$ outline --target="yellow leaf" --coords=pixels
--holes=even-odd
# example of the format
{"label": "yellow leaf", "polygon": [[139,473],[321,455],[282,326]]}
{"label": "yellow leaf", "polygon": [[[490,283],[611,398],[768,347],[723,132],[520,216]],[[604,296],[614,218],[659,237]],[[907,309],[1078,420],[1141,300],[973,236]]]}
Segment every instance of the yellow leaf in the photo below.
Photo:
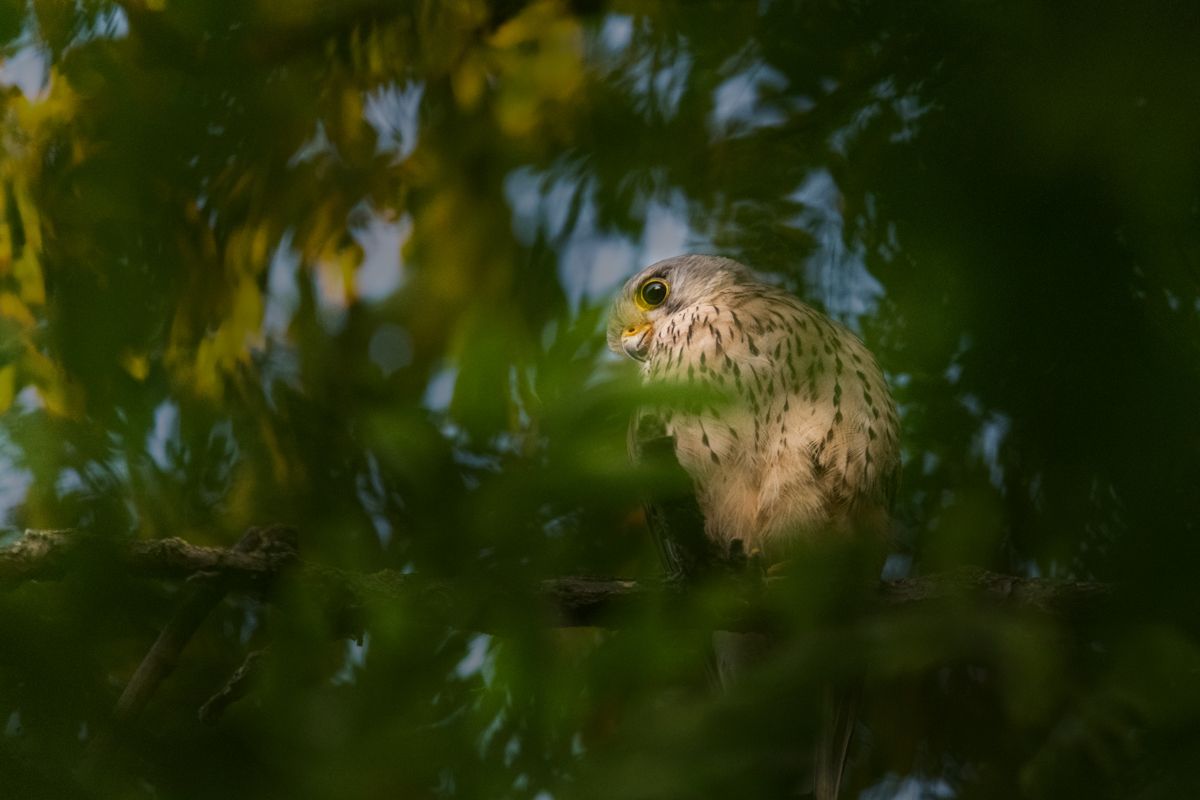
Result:
{"label": "yellow leaf", "polygon": [[357,270],[363,259],[363,251],[357,243],[352,243],[346,246],[324,253],[317,265],[317,286],[325,303],[335,308],[345,308],[356,299],[356,276]]}
{"label": "yellow leaf", "polygon": [[11,319],[15,321],[25,328],[35,327],[36,321],[32,313],[21,299],[11,292],[2,292],[0,296],[0,317]]}
{"label": "yellow leaf", "polygon": [[132,352],[128,351],[121,357],[121,363],[124,369],[133,377],[139,381],[144,381],[149,371],[149,358],[144,354],[135,354]]}
{"label": "yellow leaf", "polygon": [[22,180],[14,180],[12,188],[25,236],[25,249],[41,253],[42,245],[40,216],[30,195],[28,185]]}
{"label": "yellow leaf", "polygon": [[60,366],[32,346],[27,346],[21,361],[24,373],[36,387],[45,409],[50,415],[77,418],[81,417],[85,406],[83,392],[79,386],[70,382]]}
{"label": "yellow leaf", "polygon": [[452,74],[452,88],[456,99],[461,107],[467,110],[471,110],[475,108],[483,94],[486,83],[486,73],[483,64],[473,54],[467,56]]}
{"label": "yellow leaf", "polygon": [[170,345],[163,359],[173,378],[197,396],[219,401],[223,393],[225,377],[236,372],[238,367],[249,360],[251,348],[261,342],[261,327],[263,311],[263,298],[254,276],[247,275],[240,278],[228,298],[227,312],[217,328],[195,343],[192,332],[187,325],[179,322],[183,315],[177,316]]}
{"label": "yellow leaf", "polygon": [[574,100],[583,82],[583,33],[578,21],[553,0],[544,0],[529,5],[519,14],[501,26],[491,38],[491,60],[498,74],[496,111],[497,121],[506,134],[517,138],[526,136],[538,126],[561,116],[561,106]]}
{"label": "yellow leaf", "polygon": [[13,274],[18,284],[21,298],[28,304],[35,305],[45,305],[45,288],[40,264],[34,252],[27,244],[22,256],[13,265]]}
{"label": "yellow leaf", "polygon": [[10,364],[0,368],[0,413],[4,413],[10,408],[15,397],[16,373],[16,364]]}
{"label": "yellow leaf", "polygon": [[11,229],[7,222],[7,206],[5,186],[0,182],[0,276],[4,275],[10,270],[13,254]]}

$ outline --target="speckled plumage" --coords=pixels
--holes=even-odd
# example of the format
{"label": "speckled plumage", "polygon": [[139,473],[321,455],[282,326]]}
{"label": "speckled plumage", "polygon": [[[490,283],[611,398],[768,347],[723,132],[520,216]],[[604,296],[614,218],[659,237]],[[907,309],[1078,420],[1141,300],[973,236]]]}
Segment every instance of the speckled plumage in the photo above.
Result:
{"label": "speckled plumage", "polygon": [[[678,461],[693,478],[708,537],[725,545],[738,538],[748,551],[760,550],[770,558],[784,556],[788,543],[821,531],[884,530],[899,463],[898,422],[894,402],[873,356],[851,331],[777,287],[761,282],[747,267],[728,259],[691,255],[656,262],[629,280],[613,304],[608,327],[609,347],[641,360],[645,380],[698,388],[695,402],[684,401],[655,411],[675,442]],[[642,286],[651,278],[665,282],[670,290],[663,305],[649,309],[637,296]]]}

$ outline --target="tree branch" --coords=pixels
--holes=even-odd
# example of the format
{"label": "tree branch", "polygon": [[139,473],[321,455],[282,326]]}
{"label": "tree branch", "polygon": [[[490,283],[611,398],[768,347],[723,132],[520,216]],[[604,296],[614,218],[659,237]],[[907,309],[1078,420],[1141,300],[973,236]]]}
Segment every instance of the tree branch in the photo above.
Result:
{"label": "tree branch", "polygon": [[[207,615],[229,590],[268,592],[279,579],[300,581],[306,594],[337,614],[336,631],[355,636],[363,630],[366,607],[403,604],[424,618],[469,630],[503,631],[512,599],[511,587],[482,588],[390,570],[365,573],[346,571],[299,560],[295,530],[281,526],[251,529],[231,548],[201,547],[176,538],[147,541],[114,539],[70,530],[31,530],[0,552],[0,591],[11,590],[30,580],[60,579],[85,562],[90,566],[103,560],[136,576],[187,580],[188,584],[175,611],[129,681],[115,708],[113,730],[97,737],[89,751],[91,770],[102,769],[116,735],[135,719],[178,662],[181,653]],[[576,577],[549,578],[528,589],[548,609],[545,625],[620,627],[623,621],[653,611],[676,623],[743,631],[766,630],[772,626],[771,592],[788,578],[748,579],[730,575],[728,600],[718,621],[689,614],[689,587],[680,581]],[[1113,590],[1101,583],[1020,578],[972,568],[880,583],[878,598],[885,607],[972,602],[1077,618],[1098,611]],[[213,721],[245,692],[261,653],[252,653],[224,687],[200,709],[201,720]]]}
{"label": "tree branch", "polygon": [[295,548],[283,546],[245,550],[234,547],[229,549],[197,546],[178,538],[147,540],[119,540],[73,530],[28,530],[14,544],[0,551],[0,589],[9,588],[27,580],[61,578],[74,563],[87,559],[105,559],[124,564],[132,572],[148,576],[185,578],[197,572],[218,573],[232,588],[248,588],[259,586],[275,577],[285,565],[295,559]]}
{"label": "tree branch", "polygon": [[[73,531],[29,531],[11,546],[0,551],[0,590],[10,589],[27,580],[62,578],[79,559],[107,559],[140,576],[184,579],[198,572],[219,578],[223,590],[266,591],[286,571],[334,606],[352,613],[373,603],[413,603],[425,614],[464,627],[495,628],[487,610],[495,604],[478,601],[479,587],[458,588],[454,583],[391,570],[364,573],[340,570],[297,559],[294,545],[244,549],[201,547],[176,538],[147,541],[118,541]],[[1112,593],[1112,587],[1103,583],[1015,577],[971,568],[951,572],[881,582],[880,598],[888,606],[938,603],[970,599],[998,606],[1066,616],[1086,615]],[[581,577],[563,577],[544,580],[529,590],[541,598],[553,616],[546,622],[560,626],[619,626],[621,619],[652,607],[669,608],[679,606],[687,592],[676,581]],[[728,623],[731,629],[752,629],[761,624],[754,596],[745,596]],[[784,577],[769,579],[769,585],[788,580]]]}

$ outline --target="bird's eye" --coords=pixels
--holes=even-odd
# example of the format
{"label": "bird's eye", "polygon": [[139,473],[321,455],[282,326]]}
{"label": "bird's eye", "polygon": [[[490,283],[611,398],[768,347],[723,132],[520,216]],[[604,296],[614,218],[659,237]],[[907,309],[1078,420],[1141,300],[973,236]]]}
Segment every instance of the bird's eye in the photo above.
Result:
{"label": "bird's eye", "polygon": [[668,286],[664,281],[656,279],[651,279],[642,284],[639,290],[639,295],[640,299],[645,306],[649,308],[654,308],[660,306],[665,300],[668,294]]}

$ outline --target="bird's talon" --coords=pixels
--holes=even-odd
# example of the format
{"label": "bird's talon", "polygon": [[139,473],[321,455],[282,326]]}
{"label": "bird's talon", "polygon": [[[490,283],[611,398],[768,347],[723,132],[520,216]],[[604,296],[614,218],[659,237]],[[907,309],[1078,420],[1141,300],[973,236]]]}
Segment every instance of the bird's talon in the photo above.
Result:
{"label": "bird's talon", "polygon": [[744,544],[741,539],[733,539],[729,543],[726,559],[728,566],[735,571],[739,571],[743,570],[748,562],[747,556]]}

